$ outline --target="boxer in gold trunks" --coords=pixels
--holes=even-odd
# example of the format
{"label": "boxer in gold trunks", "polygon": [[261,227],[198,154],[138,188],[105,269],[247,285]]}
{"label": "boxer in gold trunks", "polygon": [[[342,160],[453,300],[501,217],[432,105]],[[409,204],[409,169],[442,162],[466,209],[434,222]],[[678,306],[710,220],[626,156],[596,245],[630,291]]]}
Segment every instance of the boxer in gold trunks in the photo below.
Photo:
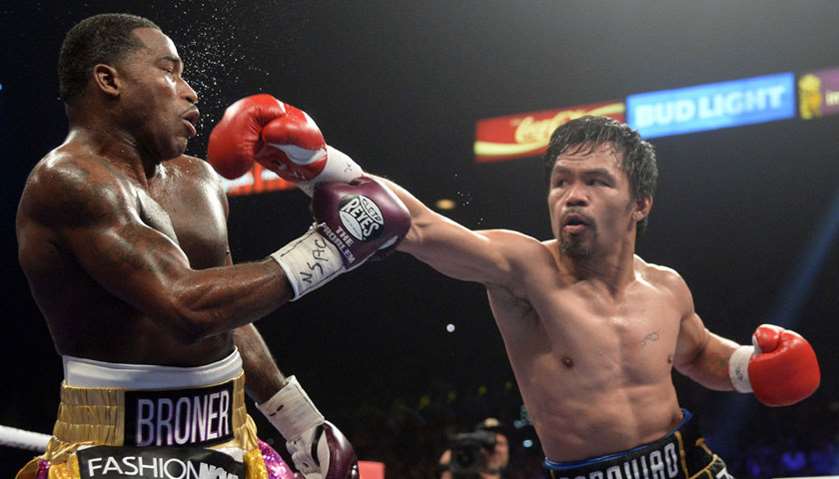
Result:
{"label": "boxer in gold trunks", "polygon": [[227,238],[228,203],[216,173],[203,161],[183,154],[190,138],[196,135],[197,94],[182,77],[183,66],[172,41],[150,20],[130,15],[106,14],[85,19],[69,31],[62,46],[58,68],[61,94],[69,122],[68,138],[33,167],[20,201],[16,226],[20,261],[34,297],[49,326],[57,352],[63,356],[65,373],[57,422],[46,452],[19,471],[18,479],[135,477],[292,478],[291,470],[270,447],[258,440],[254,425],[245,408],[245,389],[284,437],[296,467],[308,479],[358,477],[354,452],[340,431],[322,417],[295,379],[282,376],[253,322],[303,293],[282,262],[314,239],[312,230],[273,256],[257,262],[233,265]]}

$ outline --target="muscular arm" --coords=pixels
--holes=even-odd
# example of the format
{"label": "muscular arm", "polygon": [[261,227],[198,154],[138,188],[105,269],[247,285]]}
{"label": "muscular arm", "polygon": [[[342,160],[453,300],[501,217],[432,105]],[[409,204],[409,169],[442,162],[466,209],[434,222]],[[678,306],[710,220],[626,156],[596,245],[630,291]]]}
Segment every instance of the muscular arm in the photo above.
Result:
{"label": "muscular arm", "polygon": [[473,231],[433,211],[400,186],[386,179],[378,178],[394,191],[405,204],[410,212],[412,222],[410,230],[397,249],[409,254],[426,263],[441,273],[456,279],[509,288],[513,288],[517,283],[515,279],[518,271],[519,260],[529,248],[540,247],[537,240],[522,234],[506,230]]}
{"label": "muscular arm", "polygon": [[689,289],[682,279],[677,275],[673,289],[678,301],[685,306],[685,313],[681,321],[674,359],[674,367],[682,374],[710,389],[722,391],[730,391],[734,389],[729,376],[729,360],[733,352],[739,345],[732,341],[710,332],[695,311],[693,302]]}
{"label": "muscular arm", "polygon": [[161,232],[145,224],[137,210],[137,201],[126,188],[100,166],[42,167],[33,172],[19,210],[30,227],[46,229],[52,232],[59,249],[71,255],[89,275],[110,293],[161,324],[184,341],[193,341],[227,331],[259,319],[290,299],[290,288],[278,264],[270,258],[259,262],[197,270],[192,269],[188,259],[177,243]]}
{"label": "muscular arm", "polygon": [[247,379],[246,384],[246,389],[249,396],[258,403],[263,403],[269,399],[286,384],[286,378],[279,369],[261,335],[253,324],[248,324],[234,330],[234,341],[242,357],[245,374]]}

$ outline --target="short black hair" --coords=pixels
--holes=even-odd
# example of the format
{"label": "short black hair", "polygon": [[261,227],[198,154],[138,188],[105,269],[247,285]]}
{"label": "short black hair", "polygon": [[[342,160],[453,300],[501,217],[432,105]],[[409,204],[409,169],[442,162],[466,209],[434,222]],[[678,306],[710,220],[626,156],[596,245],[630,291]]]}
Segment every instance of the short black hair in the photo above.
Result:
{"label": "short black hair", "polygon": [[[654,147],[648,142],[642,140],[638,132],[625,124],[605,116],[582,116],[557,128],[551,136],[547,151],[544,157],[546,176],[548,183],[558,157],[573,148],[584,146],[593,150],[602,144],[609,144],[622,154],[620,166],[627,174],[633,199],[647,197],[654,198],[658,177],[658,171]],[[647,218],[637,223],[639,234],[646,230]]]}
{"label": "short black hair", "polygon": [[58,65],[59,93],[62,100],[67,103],[80,96],[84,91],[90,78],[93,67],[98,64],[116,64],[129,53],[143,47],[142,42],[131,33],[138,28],[150,28],[161,30],[156,24],[145,18],[129,14],[112,14],[96,15],[83,20],[70,29],[65,36],[60,51]]}

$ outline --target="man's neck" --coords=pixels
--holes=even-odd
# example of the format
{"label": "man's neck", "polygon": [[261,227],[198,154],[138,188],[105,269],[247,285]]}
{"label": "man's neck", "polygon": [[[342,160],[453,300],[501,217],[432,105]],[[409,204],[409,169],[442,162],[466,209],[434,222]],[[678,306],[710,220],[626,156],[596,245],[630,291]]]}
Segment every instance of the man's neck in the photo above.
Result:
{"label": "man's neck", "polygon": [[122,129],[103,125],[97,122],[81,124],[72,124],[65,143],[79,143],[91,149],[97,155],[108,160],[115,167],[119,169],[143,186],[148,187],[149,180],[157,175],[161,163],[141,147],[135,137]]}
{"label": "man's neck", "polygon": [[634,255],[634,238],[620,243],[614,250],[600,254],[596,253],[586,256],[573,256],[560,252],[558,258],[560,271],[576,281],[586,281],[600,283],[606,288],[613,297],[621,296],[626,287],[635,280]]}

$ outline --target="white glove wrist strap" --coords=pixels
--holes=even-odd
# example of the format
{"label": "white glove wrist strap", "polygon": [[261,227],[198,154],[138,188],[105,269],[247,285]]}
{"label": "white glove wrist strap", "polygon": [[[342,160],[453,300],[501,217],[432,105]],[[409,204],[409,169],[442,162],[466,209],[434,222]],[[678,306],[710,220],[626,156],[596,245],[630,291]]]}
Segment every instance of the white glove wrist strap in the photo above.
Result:
{"label": "white glove wrist strap", "polygon": [[744,393],[751,393],[752,389],[749,378],[748,371],[749,362],[755,351],[754,346],[739,346],[732,354],[729,360],[729,377],[734,388],[737,392]]}
{"label": "white glove wrist strap", "polygon": [[290,376],[286,385],[280,389],[277,393],[264,403],[256,405],[269,421],[282,435],[287,440],[292,440],[298,438],[305,432],[324,422],[324,417],[318,410],[297,380],[295,376]]}
{"label": "white glove wrist strap", "polygon": [[336,247],[322,236],[313,225],[302,237],[288,243],[284,247],[270,255],[282,268],[294,292],[293,302],[307,293],[316,289],[344,271],[344,267],[340,253]]}
{"label": "white glove wrist strap", "polygon": [[346,154],[328,145],[326,147],[327,160],[322,171],[316,177],[309,181],[296,183],[297,187],[306,194],[311,197],[313,193],[315,185],[322,182],[349,182],[363,175],[364,172],[360,166]]}

